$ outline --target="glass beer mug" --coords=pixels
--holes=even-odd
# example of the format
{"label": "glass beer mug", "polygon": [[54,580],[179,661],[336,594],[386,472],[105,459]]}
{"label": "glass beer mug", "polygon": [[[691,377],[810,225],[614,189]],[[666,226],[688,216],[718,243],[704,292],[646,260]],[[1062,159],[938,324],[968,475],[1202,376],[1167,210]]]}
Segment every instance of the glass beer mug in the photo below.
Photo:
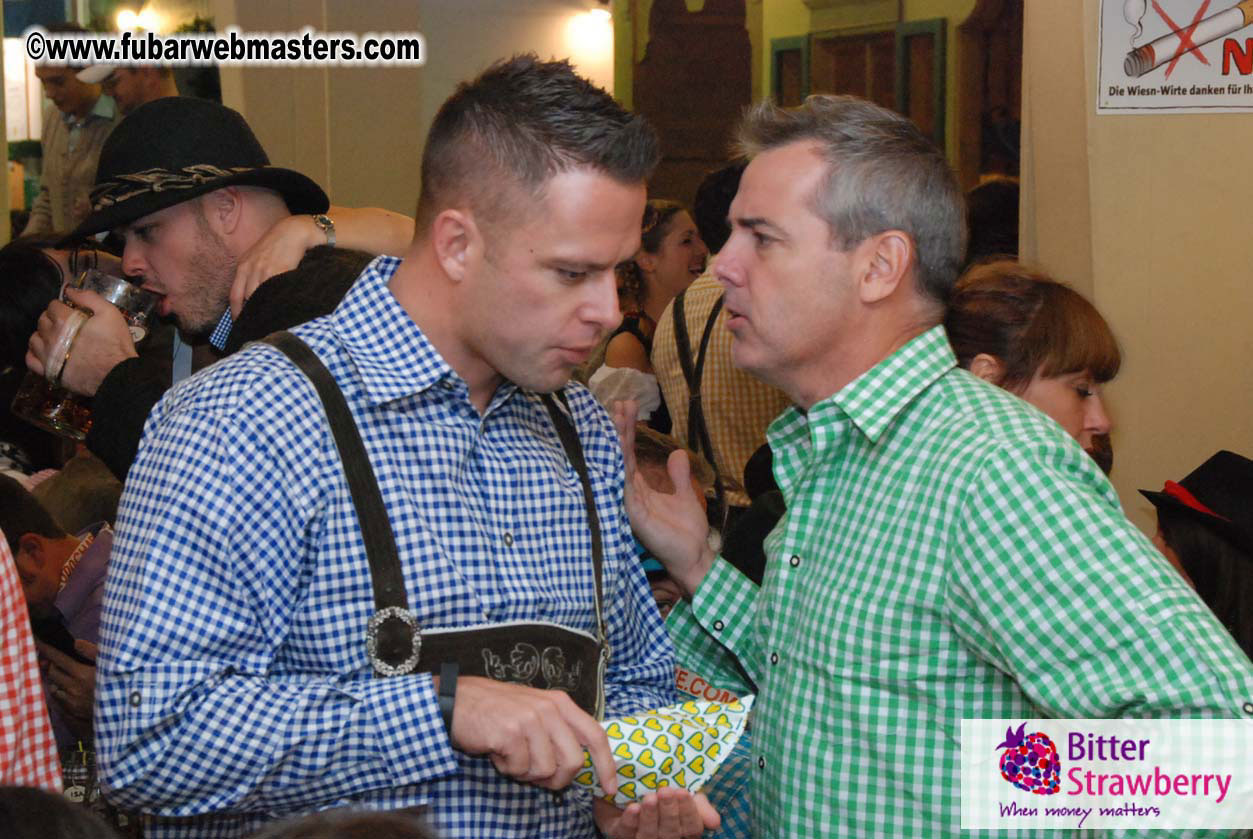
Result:
{"label": "glass beer mug", "polygon": [[[60,333],[53,340],[53,352],[49,355],[44,377],[28,371],[12,403],[13,414],[52,433],[78,440],[84,440],[91,425],[90,397],[75,394],[59,386],[62,369],[71,352],[78,331],[91,313],[77,307],[67,299],[63,287],[61,301],[83,313],[65,320]],[[94,291],[119,309],[127,323],[133,339],[137,345],[148,333],[148,321],[158,297],[125,279],[90,268],[65,285],[76,288]]]}

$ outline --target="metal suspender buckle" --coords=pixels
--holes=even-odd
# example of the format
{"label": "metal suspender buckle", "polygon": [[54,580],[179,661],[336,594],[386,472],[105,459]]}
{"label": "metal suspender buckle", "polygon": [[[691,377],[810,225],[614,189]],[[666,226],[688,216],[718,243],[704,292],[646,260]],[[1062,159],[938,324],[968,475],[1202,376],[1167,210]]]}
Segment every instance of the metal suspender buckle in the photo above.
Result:
{"label": "metal suspender buckle", "polygon": [[[389,606],[376,611],[368,621],[366,644],[368,655],[375,672],[385,677],[409,674],[415,670],[420,658],[422,641],[416,614],[411,610],[397,606]],[[384,627],[385,622],[395,619],[407,626],[410,651],[407,657],[396,664],[391,664],[379,655],[379,635],[385,633],[388,637],[384,645],[391,653],[388,657],[393,659],[400,653],[391,651],[399,647],[397,632],[405,632],[399,627]]]}

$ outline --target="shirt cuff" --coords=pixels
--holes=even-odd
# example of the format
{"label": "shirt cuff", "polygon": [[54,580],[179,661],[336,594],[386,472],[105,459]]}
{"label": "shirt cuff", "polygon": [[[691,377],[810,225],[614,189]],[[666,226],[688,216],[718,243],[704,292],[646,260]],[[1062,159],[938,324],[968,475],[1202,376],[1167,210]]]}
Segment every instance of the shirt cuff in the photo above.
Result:
{"label": "shirt cuff", "polygon": [[458,762],[440,714],[434,684],[428,673],[409,676],[373,679],[364,700],[377,732],[383,758],[395,786],[425,783],[457,772]]}

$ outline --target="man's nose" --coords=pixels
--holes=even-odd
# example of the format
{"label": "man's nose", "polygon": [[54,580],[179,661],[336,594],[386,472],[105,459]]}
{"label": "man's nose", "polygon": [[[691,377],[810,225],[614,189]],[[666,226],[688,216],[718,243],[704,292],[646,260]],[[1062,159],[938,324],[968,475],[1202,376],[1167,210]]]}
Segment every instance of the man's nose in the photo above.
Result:
{"label": "man's nose", "polygon": [[123,274],[129,277],[142,277],[145,273],[147,265],[139,249],[128,241],[124,248],[121,265]]}
{"label": "man's nose", "polygon": [[591,300],[586,310],[588,319],[599,326],[603,331],[607,332],[617,327],[623,318],[620,313],[616,271],[609,269],[591,283]]}
{"label": "man's nose", "polygon": [[713,272],[716,279],[727,287],[744,285],[744,275],[742,252],[745,237],[738,232],[733,232],[722,249],[714,256]]}

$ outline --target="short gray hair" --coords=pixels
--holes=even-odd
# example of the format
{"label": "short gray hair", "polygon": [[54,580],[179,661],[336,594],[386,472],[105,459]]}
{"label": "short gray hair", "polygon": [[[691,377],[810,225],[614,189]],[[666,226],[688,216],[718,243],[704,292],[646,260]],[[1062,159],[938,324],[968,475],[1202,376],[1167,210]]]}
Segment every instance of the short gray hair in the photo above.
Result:
{"label": "short gray hair", "polygon": [[764,101],[748,111],[740,126],[739,145],[748,157],[794,142],[815,141],[829,166],[827,177],[814,196],[814,211],[829,224],[834,243],[843,251],[884,230],[901,230],[913,238],[918,256],[918,282],[922,292],[940,303],[946,303],[962,266],[967,238],[963,193],[943,153],[907,118],[870,102],[851,96],[813,95],[799,108],[783,109]]}

